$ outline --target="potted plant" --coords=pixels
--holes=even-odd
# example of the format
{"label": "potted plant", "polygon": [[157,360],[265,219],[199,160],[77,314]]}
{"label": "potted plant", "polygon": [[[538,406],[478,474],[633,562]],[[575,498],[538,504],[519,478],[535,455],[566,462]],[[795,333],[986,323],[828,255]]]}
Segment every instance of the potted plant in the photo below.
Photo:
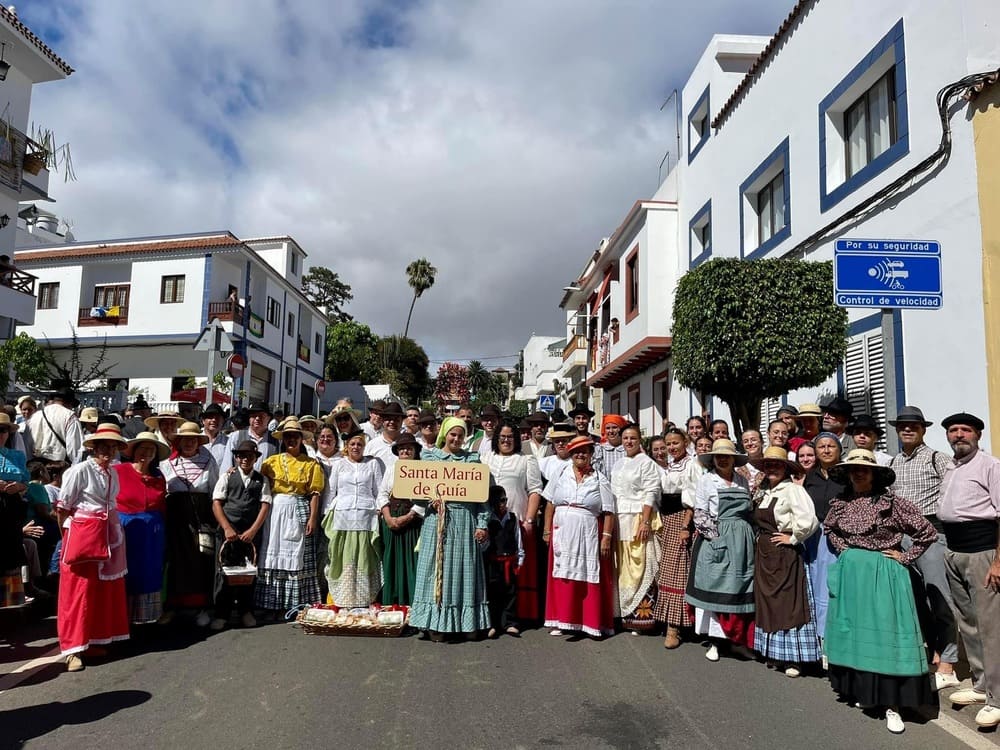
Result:
{"label": "potted plant", "polygon": [[29,174],[36,175],[40,172],[42,168],[47,166],[48,153],[42,145],[29,138],[26,143],[26,149],[23,164],[23,170]]}
{"label": "potted plant", "polygon": [[[57,140],[53,132],[49,129],[37,128],[32,124],[29,144],[33,143],[40,149],[40,153],[44,154],[44,166],[51,172],[61,172],[67,182],[76,180],[69,143],[57,144]],[[29,157],[26,152],[25,161]],[[37,175],[37,171],[31,173]]]}

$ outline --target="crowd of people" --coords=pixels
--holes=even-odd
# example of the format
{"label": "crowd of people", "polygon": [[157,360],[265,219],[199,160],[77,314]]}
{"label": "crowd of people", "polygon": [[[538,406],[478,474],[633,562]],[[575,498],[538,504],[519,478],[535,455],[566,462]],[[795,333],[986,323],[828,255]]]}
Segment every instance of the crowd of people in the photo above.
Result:
{"label": "crowd of people", "polygon": [[[982,726],[1000,725],[1000,461],[978,447],[984,424],[973,414],[957,413],[940,420],[950,451],[935,451],[923,441],[931,422],[909,405],[888,421],[898,434],[900,453],[880,452],[881,426],[843,400],[783,407],[764,433],[748,428],[734,442],[726,422],[696,416],[649,439],[626,417],[605,413],[594,435],[594,412],[580,405],[557,421],[540,411],[518,421],[491,405],[476,415],[468,404],[449,417],[392,402],[374,404],[366,422],[345,398],[327,415],[276,416],[266,403],[252,402],[243,413],[228,415],[216,405],[204,410],[199,425],[171,412],[153,414],[141,399],[120,418],[74,407],[73,393],[56,393],[42,409],[29,397],[0,416],[0,606],[16,605],[57,587],[57,634],[70,671],[77,671],[136,629],[179,620],[215,630],[288,617],[302,606],[323,602],[346,608],[405,604],[411,627],[433,642],[520,634],[523,628],[543,626],[554,636],[603,638],[619,632],[663,635],[665,649],[700,643],[710,663],[729,656],[760,661],[792,678],[825,672],[839,699],[883,715],[890,732],[905,730],[900,710],[931,704],[936,690],[956,687],[960,633],[974,684],[947,696],[954,705],[981,705],[975,721]],[[394,495],[395,464],[399,459],[485,464],[491,486],[487,502],[426,501]]]}

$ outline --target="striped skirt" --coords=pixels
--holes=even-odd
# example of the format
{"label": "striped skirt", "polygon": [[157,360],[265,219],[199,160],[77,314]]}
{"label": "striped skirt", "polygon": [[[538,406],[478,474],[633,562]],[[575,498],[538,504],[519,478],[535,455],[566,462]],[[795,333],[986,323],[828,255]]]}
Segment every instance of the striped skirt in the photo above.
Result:
{"label": "striped skirt", "polygon": [[[286,611],[302,604],[313,604],[321,601],[317,569],[317,555],[316,548],[318,540],[325,540],[317,527],[312,536],[305,537],[301,570],[293,571],[270,569],[259,569],[257,579],[254,600],[255,605],[261,609]],[[299,496],[295,508],[297,518],[304,529],[308,521],[310,508],[308,496]]]}
{"label": "striped skirt", "polygon": [[810,620],[799,627],[770,633],[765,631],[758,626],[755,630],[753,648],[766,658],[773,661],[799,664],[819,661],[821,657],[820,643],[817,630],[813,587],[808,567],[804,565],[807,595],[810,614]]}
{"label": "striped skirt", "polygon": [[654,619],[671,627],[690,627],[694,623],[692,608],[683,600],[690,570],[690,537],[685,543],[681,543],[680,534],[686,528],[683,523],[684,509],[667,514],[661,514],[662,527],[657,533],[660,544],[659,568],[656,577],[657,595],[653,613]]}

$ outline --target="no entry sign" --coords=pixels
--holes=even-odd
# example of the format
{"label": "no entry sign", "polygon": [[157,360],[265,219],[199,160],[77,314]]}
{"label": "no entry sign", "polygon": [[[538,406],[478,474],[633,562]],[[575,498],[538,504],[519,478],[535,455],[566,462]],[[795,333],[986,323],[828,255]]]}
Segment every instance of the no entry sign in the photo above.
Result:
{"label": "no entry sign", "polygon": [[227,365],[227,370],[230,376],[235,380],[243,376],[246,363],[244,358],[238,354],[233,354],[228,358]]}

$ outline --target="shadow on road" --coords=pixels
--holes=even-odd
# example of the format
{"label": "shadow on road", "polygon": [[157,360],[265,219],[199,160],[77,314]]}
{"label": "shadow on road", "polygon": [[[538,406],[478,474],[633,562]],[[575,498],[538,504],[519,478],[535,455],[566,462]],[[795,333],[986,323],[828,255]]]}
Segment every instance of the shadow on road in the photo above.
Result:
{"label": "shadow on road", "polygon": [[84,724],[99,721],[121,710],[140,705],[153,697],[146,691],[124,690],[100,693],[65,703],[57,701],[0,712],[0,724],[4,747],[21,747],[27,741],[41,737],[54,730],[66,725]]}

